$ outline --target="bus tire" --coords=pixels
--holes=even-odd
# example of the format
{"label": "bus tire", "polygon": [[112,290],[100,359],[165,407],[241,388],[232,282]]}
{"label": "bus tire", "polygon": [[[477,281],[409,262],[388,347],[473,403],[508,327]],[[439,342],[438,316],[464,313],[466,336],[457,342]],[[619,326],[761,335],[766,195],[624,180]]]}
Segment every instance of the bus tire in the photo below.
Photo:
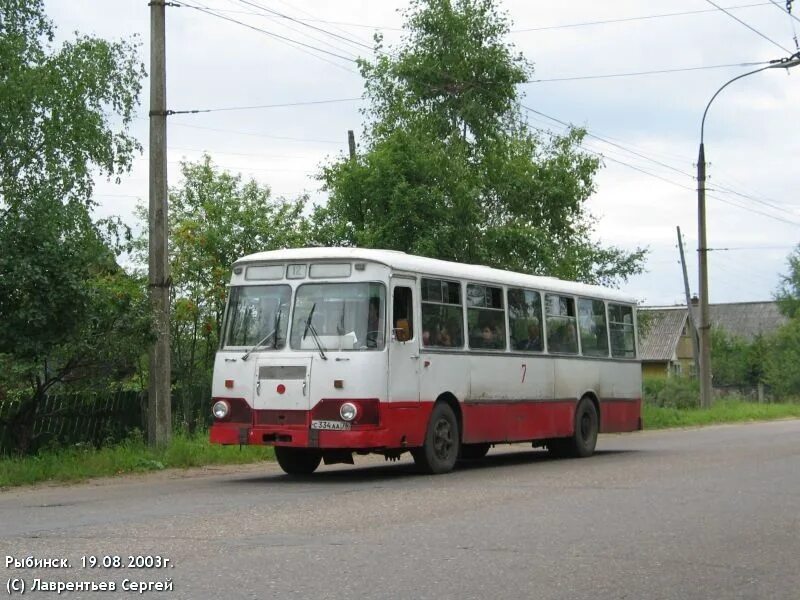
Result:
{"label": "bus tire", "polygon": [[592,455],[595,449],[599,430],[599,418],[596,407],[590,398],[584,396],[578,404],[575,414],[574,431],[573,436],[566,438],[560,438],[549,440],[547,444],[549,452],[556,457],[586,458]]}
{"label": "bus tire", "polygon": [[488,452],[490,448],[490,443],[476,443],[474,444],[462,444],[460,450],[460,459],[467,460],[477,460],[483,458]]}
{"label": "bus tire", "polygon": [[283,471],[290,475],[308,475],[314,472],[321,462],[321,455],[318,451],[301,448],[295,448],[280,446],[275,446],[275,455],[278,463]]}
{"label": "bus tire", "polygon": [[459,455],[460,438],[458,422],[452,409],[446,402],[439,402],[434,405],[429,421],[423,446],[412,451],[412,455],[417,466],[422,472],[430,474],[442,474],[452,470]]}

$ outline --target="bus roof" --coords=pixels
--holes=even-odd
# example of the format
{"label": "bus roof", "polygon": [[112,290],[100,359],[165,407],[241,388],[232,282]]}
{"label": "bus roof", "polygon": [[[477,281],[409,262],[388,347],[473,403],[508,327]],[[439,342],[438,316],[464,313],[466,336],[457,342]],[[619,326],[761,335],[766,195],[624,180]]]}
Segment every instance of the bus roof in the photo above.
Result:
{"label": "bus roof", "polygon": [[607,299],[636,305],[636,299],[630,295],[611,288],[557,279],[552,277],[536,276],[497,269],[485,266],[459,263],[407,254],[401,251],[359,248],[333,247],[313,247],[262,252],[245,256],[236,261],[236,265],[247,263],[281,261],[349,260],[375,262],[385,265],[395,270],[446,278],[464,279],[473,281],[498,284]]}

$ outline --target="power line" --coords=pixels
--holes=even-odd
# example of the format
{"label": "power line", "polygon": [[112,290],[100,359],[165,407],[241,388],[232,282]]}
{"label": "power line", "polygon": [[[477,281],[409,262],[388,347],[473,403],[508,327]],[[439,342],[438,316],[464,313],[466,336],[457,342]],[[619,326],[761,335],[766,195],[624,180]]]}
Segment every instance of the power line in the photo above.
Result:
{"label": "power line", "polygon": [[[247,14],[249,14],[268,19],[277,25],[320,44],[332,49],[353,59],[358,58],[358,55],[353,51],[351,47],[343,47],[335,44],[331,41],[323,36],[315,36],[302,27],[296,26],[288,22],[288,19],[278,16],[271,15],[264,12],[265,8],[260,12],[252,11]],[[238,2],[238,0],[227,0],[232,4]]]}
{"label": "power line", "polygon": [[[622,160],[604,155],[603,153],[590,149],[581,143],[581,148],[592,154],[619,164],[648,176],[658,179],[672,185],[688,191],[695,192],[695,188],[682,184]],[[793,221],[752,208],[712,194],[707,194],[708,197],[741,209],[787,224],[800,227],[800,222]],[[529,111],[547,118],[567,127],[572,127],[572,125],[524,105],[520,105],[524,108]],[[552,135],[549,131],[534,126],[536,130]],[[587,131],[586,134],[602,141],[607,141],[592,134]],[[685,175],[689,175],[673,167],[668,167]],[[637,153],[633,153],[648,160],[652,160],[645,156]],[[611,144],[628,151],[629,150],[617,144]]]}
{"label": "power line", "polygon": [[774,5],[785,14],[789,14],[790,18],[798,22],[800,22],[800,18],[799,18],[788,10],[781,6],[778,2],[774,0],[770,0],[770,3]]}
{"label": "power line", "polygon": [[768,64],[765,60],[761,62],[735,63],[694,67],[687,67],[644,71],[617,73],[556,78],[540,79],[535,79],[524,82],[525,84],[584,80],[613,78],[663,74],[682,72],[739,67],[747,67],[758,66]]}
{"label": "power line", "polygon": [[[239,25],[258,32],[285,43],[306,48],[332,56],[351,63],[356,62],[351,58],[281,35],[214,12],[205,8],[188,4],[183,0],[179,6],[184,6],[198,11]],[[344,70],[356,74],[356,72],[331,61],[327,60],[322,57],[314,55],[317,58]]]}
{"label": "power line", "polygon": [[362,96],[353,98],[346,98],[299,102],[270,104],[242,106],[224,107],[204,109],[178,110],[170,110],[166,111],[168,115],[188,114],[248,110],[291,107],[308,106],[336,103],[351,102],[363,100]]}
{"label": "power line", "polygon": [[[315,15],[305,10],[298,6],[296,2],[291,3],[284,0],[274,0],[277,2],[288,8],[290,8],[309,17],[311,17],[310,21],[318,20]],[[338,27],[334,27],[342,33],[352,37],[352,33]],[[363,40],[369,43],[371,40]],[[328,24],[336,24],[332,22]]]}
{"label": "power line", "polygon": [[242,4],[254,7],[288,20],[295,22],[304,26],[323,33],[332,37],[338,38],[351,44],[366,48],[371,51],[372,47],[345,36],[340,35],[316,26],[303,22],[303,21],[248,0],[237,0]]}
{"label": "power line", "polygon": [[750,30],[769,42],[785,51],[786,53],[791,54],[791,51],[753,27],[727,10],[727,9],[720,6],[711,0],[705,0],[710,4],[726,14]]}
{"label": "power line", "polygon": [[175,126],[203,130],[225,133],[272,139],[305,143],[314,143],[342,145],[342,141],[338,141],[322,139],[300,138],[294,137],[273,135],[260,133],[249,132],[227,129],[216,128],[183,123],[179,121],[172,121],[171,124]]}
{"label": "power line", "polygon": [[[610,24],[624,22],[655,19],[705,13],[716,12],[714,9],[704,9],[699,10],[639,16],[633,17],[627,17],[603,20],[557,25],[512,30],[510,33],[518,33],[559,29]],[[730,10],[763,6],[769,2],[760,2],[757,3],[727,7]]]}
{"label": "power line", "polygon": [[[617,148],[621,150],[691,179],[695,179],[693,175],[679,168],[651,157],[591,132],[584,128],[586,135]],[[777,205],[747,194],[742,193],[725,186],[718,185],[716,191],[720,192],[733,194],[787,214],[793,217],[796,216],[794,212]],[[520,105],[525,109],[535,114],[539,115],[557,123],[565,127],[572,127],[571,124],[546,114],[524,105]],[[649,172],[644,171],[632,165],[603,156],[615,162],[619,162],[644,173],[672,183],[675,183]],[[693,189],[686,186],[681,186],[689,190]]]}

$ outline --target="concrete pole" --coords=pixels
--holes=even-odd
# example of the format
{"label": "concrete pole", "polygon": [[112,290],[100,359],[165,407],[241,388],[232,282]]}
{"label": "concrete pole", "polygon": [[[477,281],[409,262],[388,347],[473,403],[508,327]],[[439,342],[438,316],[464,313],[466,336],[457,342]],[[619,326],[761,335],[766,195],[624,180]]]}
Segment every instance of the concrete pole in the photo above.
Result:
{"label": "concrete pole", "polygon": [[149,287],[156,339],[150,351],[149,365],[148,412],[148,442],[150,446],[165,446],[171,441],[171,376],[169,310],[169,293],[170,281],[168,247],[167,214],[166,99],[165,14],[165,0],[151,0],[150,124],[149,171]]}
{"label": "concrete pole", "polygon": [[694,377],[699,376],[699,344],[697,327],[692,309],[689,284],[686,263],[684,254],[683,241],[679,225],[677,228],[678,244],[682,269],[689,324],[693,350],[693,358],[695,369]]}
{"label": "concrete pole", "polygon": [[708,274],[707,257],[708,253],[706,229],[706,208],[705,195],[706,169],[704,145],[701,140],[699,151],[697,167],[698,193],[698,244],[700,315],[698,328],[700,352],[699,360],[700,392],[700,403],[702,408],[709,408],[712,403],[710,319],[709,314]]}

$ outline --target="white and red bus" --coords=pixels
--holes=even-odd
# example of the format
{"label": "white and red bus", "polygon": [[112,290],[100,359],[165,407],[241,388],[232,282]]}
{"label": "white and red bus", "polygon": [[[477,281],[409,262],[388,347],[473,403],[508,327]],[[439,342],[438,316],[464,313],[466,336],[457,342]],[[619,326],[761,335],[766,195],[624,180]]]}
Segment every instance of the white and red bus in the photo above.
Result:
{"label": "white and red bus", "polygon": [[451,470],[458,459],[481,458],[494,444],[524,442],[548,448],[553,454],[583,457],[594,453],[598,432],[623,432],[641,429],[641,367],[637,357],[636,300],[618,291],[590,285],[420,257],[393,251],[347,248],[312,248],[264,252],[245,257],[234,264],[226,313],[213,376],[213,423],[209,437],[213,443],[272,445],[281,468],[289,474],[311,474],[321,463],[352,463],[353,454],[379,453],[393,460],[408,450],[423,471],[439,474]]}

